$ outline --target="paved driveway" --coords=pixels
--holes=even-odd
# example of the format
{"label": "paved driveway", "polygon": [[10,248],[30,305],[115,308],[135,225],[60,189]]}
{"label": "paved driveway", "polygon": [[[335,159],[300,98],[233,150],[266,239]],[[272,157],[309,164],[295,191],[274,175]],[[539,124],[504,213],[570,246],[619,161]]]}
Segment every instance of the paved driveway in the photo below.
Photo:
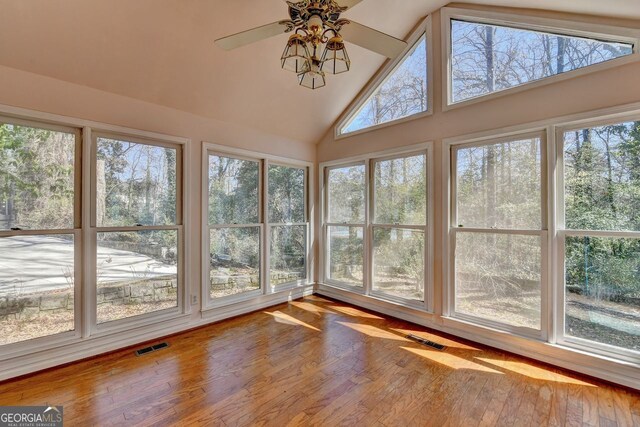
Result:
{"label": "paved driveway", "polygon": [[[0,297],[10,293],[18,293],[22,294],[52,290],[64,289],[72,286],[73,262],[73,244],[70,240],[66,240],[55,236],[23,236],[8,238],[0,238]],[[177,269],[175,265],[168,265],[157,261],[147,256],[128,251],[106,248],[100,248],[100,253],[97,259],[100,283],[149,278],[170,274],[176,274]]]}

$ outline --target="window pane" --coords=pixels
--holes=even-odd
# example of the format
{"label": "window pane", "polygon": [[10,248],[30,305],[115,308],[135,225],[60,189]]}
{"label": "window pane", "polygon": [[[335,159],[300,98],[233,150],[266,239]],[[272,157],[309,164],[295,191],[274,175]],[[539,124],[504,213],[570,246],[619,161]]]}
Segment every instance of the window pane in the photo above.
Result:
{"label": "window pane", "polygon": [[521,85],[548,77],[633,54],[632,44],[601,41],[592,39],[470,22],[451,20],[451,60],[452,102],[458,102]]}
{"label": "window pane", "polygon": [[0,238],[0,345],[18,342],[68,331],[74,330],[74,235],[42,235],[40,236],[21,236]]}
{"label": "window pane", "polygon": [[566,285],[565,293],[566,315],[566,324],[565,331],[567,335],[640,352],[640,239],[605,238],[589,237],[567,237],[565,248],[566,265],[565,269]]}
{"label": "window pane", "polygon": [[174,230],[152,231],[146,230],[133,232],[110,232],[97,234],[97,323],[103,323],[170,308],[177,306],[178,270],[178,232]]}
{"label": "window pane", "polygon": [[74,229],[74,171],[76,139],[74,134],[9,124],[0,124],[0,230],[8,230],[12,228],[33,229]]}
{"label": "window pane", "polygon": [[170,225],[176,223],[176,159],[177,149],[136,143],[115,139],[97,138],[96,184],[96,218],[97,226],[109,227],[118,226],[133,226],[137,224],[150,225]]}
{"label": "window pane", "polygon": [[627,122],[613,125],[584,129],[565,133],[564,140],[566,228],[571,229],[600,230],[627,230],[640,231],[640,153],[640,122]]}
{"label": "window pane", "polygon": [[425,277],[424,258],[425,236],[423,231],[392,228],[374,228],[374,273],[373,290],[397,297],[424,301],[424,287]]}
{"label": "window pane", "polygon": [[225,157],[209,155],[209,224],[254,224],[259,222],[259,162],[243,160]]}
{"label": "window pane", "polygon": [[260,289],[260,227],[243,227],[241,228],[233,228],[211,229],[210,234],[210,294],[212,298],[217,298]]}
{"label": "window pane", "polygon": [[472,228],[533,229],[541,229],[541,171],[540,138],[533,138],[475,147],[462,148],[457,151],[457,178],[456,183],[458,226]]}
{"label": "window pane", "polygon": [[428,107],[427,102],[427,79],[426,38],[422,37],[394,71],[388,77],[374,92],[349,122],[339,131],[343,134],[352,132],[426,111]]}
{"label": "window pane", "polygon": [[363,286],[363,227],[356,227],[330,226],[328,231],[329,233],[329,278],[333,280],[345,283],[354,286]]}
{"label": "window pane", "polygon": [[365,165],[356,165],[347,167],[333,169],[329,169],[328,176],[328,221],[335,223],[365,223]]}
{"label": "window pane", "polygon": [[381,224],[395,224],[422,225],[426,224],[426,155],[407,157],[377,162],[375,164],[375,222]]}
{"label": "window pane", "polygon": [[456,232],[455,295],[456,312],[515,326],[540,329],[541,315],[541,239],[537,236],[510,235],[483,233]]}
{"label": "window pane", "polygon": [[300,223],[305,222],[305,169],[282,166],[270,165],[268,174],[269,190],[269,221],[272,223]]}
{"label": "window pane", "polygon": [[271,286],[286,283],[298,281],[306,278],[306,226],[273,226],[271,230],[270,269],[270,282]]}

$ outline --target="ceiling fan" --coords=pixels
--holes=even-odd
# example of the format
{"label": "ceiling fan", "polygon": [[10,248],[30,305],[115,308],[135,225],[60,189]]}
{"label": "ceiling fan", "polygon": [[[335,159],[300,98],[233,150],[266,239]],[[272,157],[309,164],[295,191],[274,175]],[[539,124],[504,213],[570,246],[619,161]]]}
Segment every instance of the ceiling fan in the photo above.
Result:
{"label": "ceiling fan", "polygon": [[289,38],[281,59],[282,68],[297,73],[300,86],[316,89],[325,86],[325,73],[337,74],[349,71],[351,64],[345,45],[345,40],[390,58],[395,58],[406,48],[406,42],[376,30],[350,20],[341,18],[341,14],[363,0],[302,0],[297,2],[287,1],[290,19],[279,21],[222,38],[215,41],[218,46],[226,50],[230,50],[281,34],[293,32]]}

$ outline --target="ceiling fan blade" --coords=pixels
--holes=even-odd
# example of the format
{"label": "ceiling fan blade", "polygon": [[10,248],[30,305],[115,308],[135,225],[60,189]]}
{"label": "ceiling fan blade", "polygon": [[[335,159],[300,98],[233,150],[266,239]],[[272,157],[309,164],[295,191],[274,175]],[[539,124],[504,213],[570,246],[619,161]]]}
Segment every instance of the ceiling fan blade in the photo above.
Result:
{"label": "ceiling fan blade", "polygon": [[280,21],[248,30],[232,35],[215,40],[215,44],[226,50],[231,50],[237,48],[265,39],[287,32],[287,25],[286,25]]}
{"label": "ceiling fan blade", "polygon": [[349,21],[349,23],[342,26],[340,33],[343,37],[345,41],[353,43],[367,49],[385,56],[392,59],[396,57],[403,52],[407,45],[405,41],[399,39],[353,21]]}
{"label": "ceiling fan blade", "polygon": [[349,8],[349,9],[353,7],[362,1],[363,0],[337,0],[337,2],[340,6]]}

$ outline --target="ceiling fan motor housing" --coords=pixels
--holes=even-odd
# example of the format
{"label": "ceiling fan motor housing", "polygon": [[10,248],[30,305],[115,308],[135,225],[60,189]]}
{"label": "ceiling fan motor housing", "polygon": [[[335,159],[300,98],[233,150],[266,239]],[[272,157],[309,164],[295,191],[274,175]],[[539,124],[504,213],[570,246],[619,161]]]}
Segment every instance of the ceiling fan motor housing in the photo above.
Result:
{"label": "ceiling fan motor housing", "polygon": [[296,26],[309,23],[313,16],[317,16],[321,19],[323,24],[335,24],[340,18],[341,13],[345,11],[348,8],[340,6],[335,0],[322,0],[316,1],[304,0],[296,3],[292,2],[287,2],[289,6],[289,14],[291,19]]}

